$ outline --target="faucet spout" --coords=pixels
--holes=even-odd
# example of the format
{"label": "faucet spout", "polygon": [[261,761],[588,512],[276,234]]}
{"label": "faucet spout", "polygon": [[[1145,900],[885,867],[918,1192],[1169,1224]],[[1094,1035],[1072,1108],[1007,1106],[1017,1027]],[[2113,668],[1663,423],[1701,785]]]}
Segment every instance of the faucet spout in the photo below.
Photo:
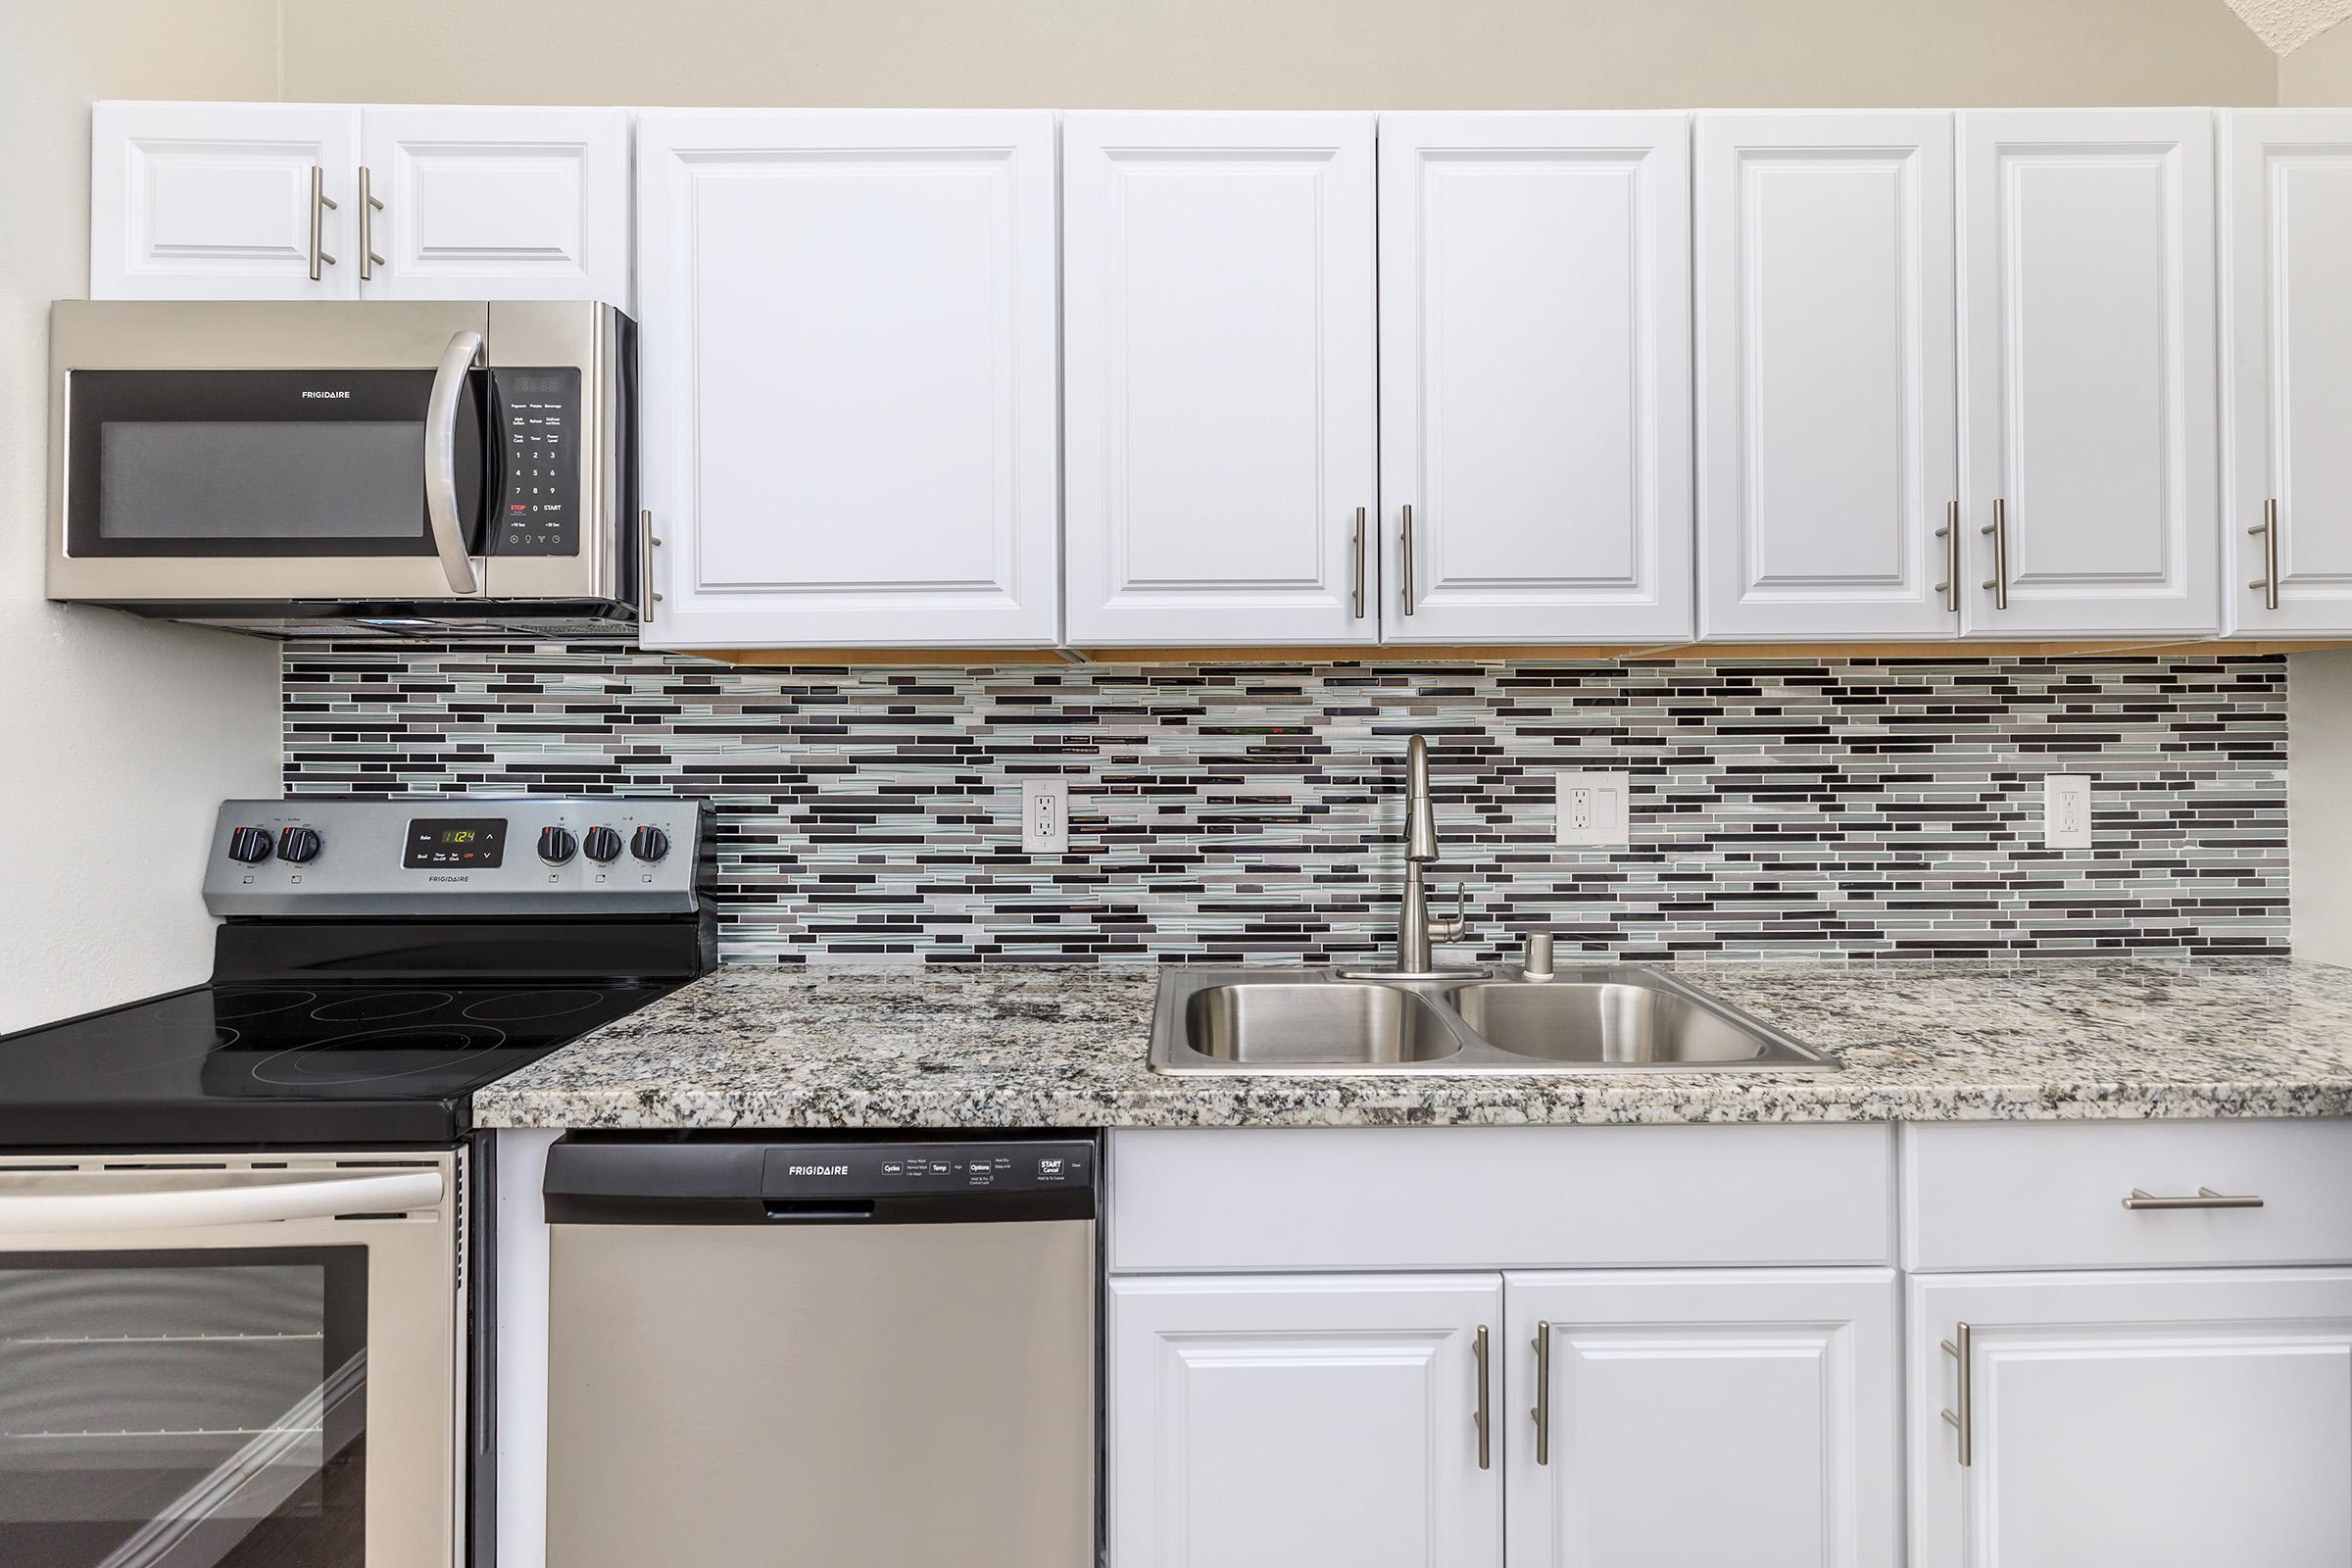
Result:
{"label": "faucet spout", "polygon": [[1409,862],[1426,862],[1438,858],[1437,839],[1429,776],[1427,746],[1424,736],[1416,734],[1409,737],[1406,760],[1406,843],[1404,857]]}

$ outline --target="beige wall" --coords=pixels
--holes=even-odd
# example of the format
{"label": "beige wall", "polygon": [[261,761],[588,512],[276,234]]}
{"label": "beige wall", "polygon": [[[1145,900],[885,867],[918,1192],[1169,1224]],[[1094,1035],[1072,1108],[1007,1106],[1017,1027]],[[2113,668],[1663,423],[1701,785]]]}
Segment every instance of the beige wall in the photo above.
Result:
{"label": "beige wall", "polygon": [[2352,106],[2352,21],[2339,24],[2282,60],[2278,72],[2278,104],[2285,106]]}
{"label": "beige wall", "polygon": [[202,979],[209,968],[211,925],[198,896],[204,839],[220,797],[275,791],[279,764],[277,661],[273,645],[230,634],[146,623],[105,610],[48,605],[40,595],[45,553],[47,302],[86,293],[89,102],[105,96],[273,97],[276,89],[273,0],[0,0],[0,1031]]}
{"label": "beige wall", "polygon": [[298,0],[284,9],[284,93],[292,99],[393,101],[1105,107],[1678,107],[1723,105],[2271,104],[2278,88],[2275,57],[2217,0]]}

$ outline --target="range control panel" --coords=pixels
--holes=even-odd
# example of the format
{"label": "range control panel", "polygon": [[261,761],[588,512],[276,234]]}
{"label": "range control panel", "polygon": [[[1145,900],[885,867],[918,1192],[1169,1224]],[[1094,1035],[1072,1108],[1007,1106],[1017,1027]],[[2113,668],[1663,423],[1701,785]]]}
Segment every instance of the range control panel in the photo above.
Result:
{"label": "range control panel", "polygon": [[569,556],[579,554],[581,373],[577,368],[501,368],[492,370],[494,414],[504,445],[503,483],[495,512],[492,553],[511,556]]}
{"label": "range control panel", "polygon": [[1029,1193],[1058,1190],[1088,1190],[1093,1186],[1095,1150],[1091,1141],[1073,1140],[982,1144],[803,1144],[765,1151],[762,1192],[768,1198],[800,1200],[861,1200],[993,1191]]}
{"label": "range control panel", "polygon": [[698,801],[612,798],[466,798],[370,801],[317,799],[225,802],[217,820],[203,887],[208,909],[220,914],[386,915],[695,912],[709,876],[709,810]]}

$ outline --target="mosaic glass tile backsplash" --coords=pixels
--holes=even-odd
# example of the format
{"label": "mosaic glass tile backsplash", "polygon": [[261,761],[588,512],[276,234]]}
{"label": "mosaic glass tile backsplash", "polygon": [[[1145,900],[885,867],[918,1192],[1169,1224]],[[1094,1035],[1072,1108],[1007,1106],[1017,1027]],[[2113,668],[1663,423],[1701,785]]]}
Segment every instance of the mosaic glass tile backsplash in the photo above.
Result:
{"label": "mosaic glass tile backsplash", "polygon": [[[1106,960],[1152,956],[1252,961],[1369,954],[1387,943],[1398,885],[1404,737],[1429,736],[1444,859],[1433,870],[1448,913],[1459,881],[1477,941],[1446,954],[1504,956],[1530,929],[1554,931],[1563,957],[2003,956],[2137,949],[2200,954],[2283,953],[2286,947],[2285,665],[2278,658],[1770,661],[1477,665],[1085,666],[974,670],[737,668],[609,648],[293,644],[285,657],[285,781],[289,793],[367,795],[609,793],[708,797],[717,805],[721,949],[729,959]],[[1633,774],[1632,849],[1580,851],[1552,845],[1555,769],[1621,769]],[[2096,846],[2087,852],[2039,848],[2040,774],[2093,773]],[[1044,772],[1070,780],[1070,853],[1032,859],[1019,847],[1019,783]]]}

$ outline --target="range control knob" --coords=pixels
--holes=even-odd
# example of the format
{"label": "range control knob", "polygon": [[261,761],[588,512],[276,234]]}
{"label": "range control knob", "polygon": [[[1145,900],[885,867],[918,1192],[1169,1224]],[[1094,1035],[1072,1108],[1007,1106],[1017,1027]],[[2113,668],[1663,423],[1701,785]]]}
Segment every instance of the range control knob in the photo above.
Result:
{"label": "range control knob", "polygon": [[669,838],[665,831],[650,825],[641,825],[635,829],[629,844],[631,854],[641,861],[658,862],[666,856],[670,848]]}
{"label": "range control knob", "polygon": [[320,835],[314,828],[294,826],[283,830],[277,843],[277,854],[282,859],[295,864],[307,863],[317,858],[322,846]]}
{"label": "range control knob", "polygon": [[574,856],[578,847],[574,835],[561,826],[551,825],[544,828],[539,836],[537,850],[539,857],[548,863],[559,865],[568,862]]}
{"label": "range control knob", "polygon": [[269,858],[272,852],[272,839],[266,829],[242,826],[233,830],[228,845],[228,854],[233,860],[249,864],[258,863]]}
{"label": "range control knob", "polygon": [[595,826],[587,831],[582,846],[584,852],[590,859],[602,863],[609,862],[616,858],[622,851],[622,842],[617,832],[609,826]]}

